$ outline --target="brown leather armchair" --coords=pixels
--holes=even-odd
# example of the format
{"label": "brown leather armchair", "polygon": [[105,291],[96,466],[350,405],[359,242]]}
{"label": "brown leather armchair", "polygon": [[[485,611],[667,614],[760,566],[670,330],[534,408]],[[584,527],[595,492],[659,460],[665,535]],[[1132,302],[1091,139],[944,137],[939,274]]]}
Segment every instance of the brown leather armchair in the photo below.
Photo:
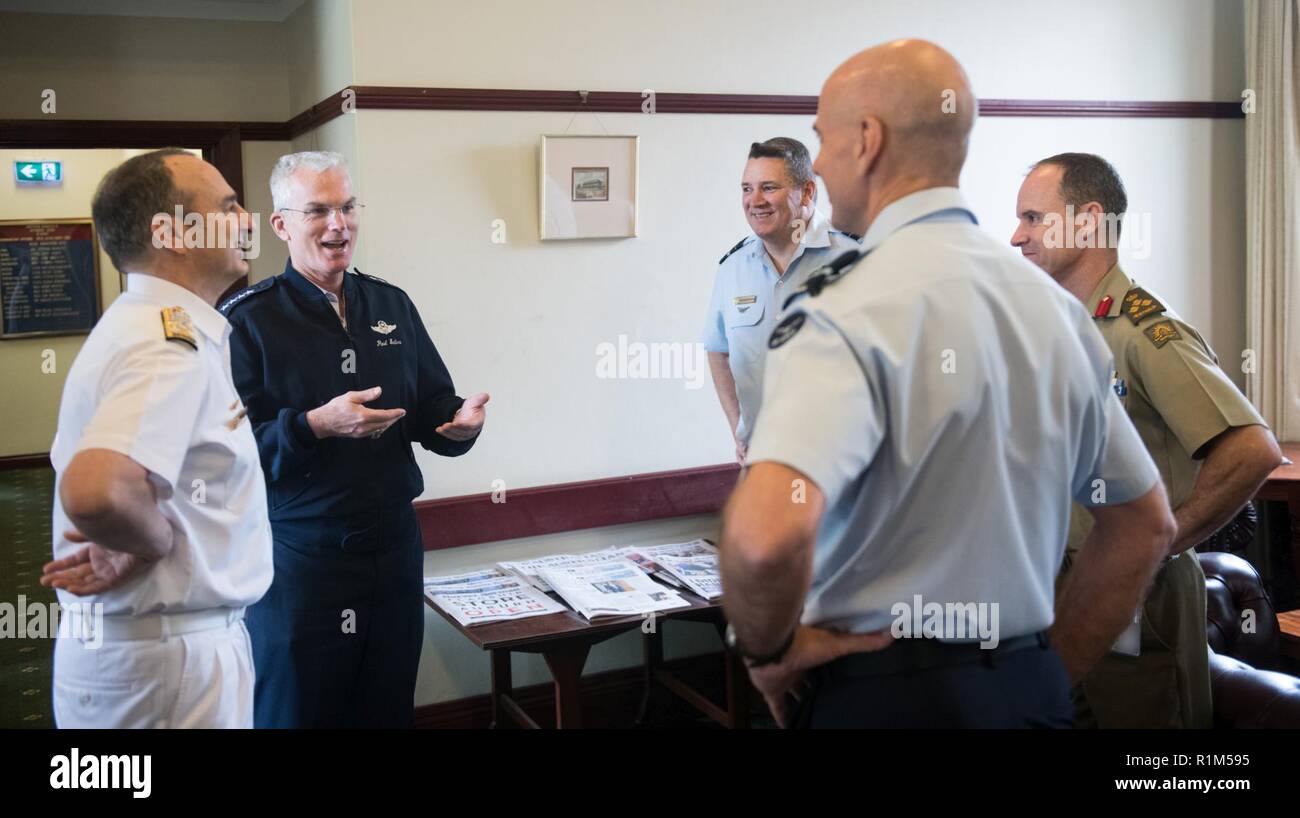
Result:
{"label": "brown leather armchair", "polygon": [[[1207,594],[1207,639],[1211,649],[1210,665],[1216,726],[1236,728],[1300,728],[1300,678],[1272,670],[1280,666],[1278,621],[1271,602],[1254,568],[1243,558],[1224,552],[1197,553],[1206,578]],[[1251,628],[1242,627],[1247,622],[1254,624]]]}

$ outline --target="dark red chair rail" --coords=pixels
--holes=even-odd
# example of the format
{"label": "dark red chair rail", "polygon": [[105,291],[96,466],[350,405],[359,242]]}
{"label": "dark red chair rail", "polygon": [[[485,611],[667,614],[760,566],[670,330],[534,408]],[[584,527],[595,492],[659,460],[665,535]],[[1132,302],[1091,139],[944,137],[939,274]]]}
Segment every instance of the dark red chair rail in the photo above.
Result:
{"label": "dark red chair rail", "polygon": [[[588,91],[585,101],[579,91],[443,88],[391,86],[353,86],[341,90],[283,122],[226,122],[141,120],[78,120],[53,118],[38,120],[0,120],[0,147],[158,147],[175,144],[188,146],[213,140],[212,134],[234,133],[237,141],[288,141],[354,109],[603,112],[640,113],[647,100],[641,91]],[[980,99],[980,115],[995,117],[1107,117],[1244,119],[1239,101],[1127,101]],[[814,95],[785,95],[655,92],[654,113],[815,115],[818,97]]]}
{"label": "dark red chair rail", "polygon": [[739,466],[729,464],[517,489],[505,491],[504,502],[494,504],[491,492],[414,503],[421,525],[425,550],[435,550],[466,545],[598,527],[718,512],[735,485]]}

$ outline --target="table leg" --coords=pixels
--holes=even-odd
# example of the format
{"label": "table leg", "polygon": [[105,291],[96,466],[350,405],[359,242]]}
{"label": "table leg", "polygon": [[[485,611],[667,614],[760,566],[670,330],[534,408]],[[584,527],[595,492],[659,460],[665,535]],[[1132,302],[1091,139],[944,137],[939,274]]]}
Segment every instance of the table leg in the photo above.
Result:
{"label": "table leg", "polygon": [[644,660],[643,677],[643,696],[635,722],[636,726],[645,726],[650,719],[657,681],[656,675],[663,663],[663,644],[661,636],[657,628],[653,631],[643,633],[643,656]]}
{"label": "table leg", "polygon": [[553,677],[556,703],[556,727],[562,729],[581,728],[580,679],[591,645],[585,644],[568,645],[544,652],[543,656]]}
{"label": "table leg", "polygon": [[729,651],[724,651],[726,667],[726,704],[730,729],[748,729],[750,725],[750,696],[751,684],[748,671],[740,657]]}
{"label": "table leg", "polygon": [[[748,672],[742,659],[724,647],[726,708],[730,729],[748,729],[750,725],[750,696],[751,684]],[[714,623],[720,637],[725,638],[726,620],[721,618]]]}
{"label": "table leg", "polygon": [[509,695],[512,691],[511,651],[504,649],[490,650],[491,678],[491,691],[490,698],[492,719],[490,729],[509,727],[513,726],[513,719],[508,716],[503,707],[502,698]]}
{"label": "table leg", "polygon": [[1291,558],[1292,578],[1296,583],[1300,583],[1300,503],[1288,502],[1286,506],[1289,523],[1290,538],[1288,544]]}

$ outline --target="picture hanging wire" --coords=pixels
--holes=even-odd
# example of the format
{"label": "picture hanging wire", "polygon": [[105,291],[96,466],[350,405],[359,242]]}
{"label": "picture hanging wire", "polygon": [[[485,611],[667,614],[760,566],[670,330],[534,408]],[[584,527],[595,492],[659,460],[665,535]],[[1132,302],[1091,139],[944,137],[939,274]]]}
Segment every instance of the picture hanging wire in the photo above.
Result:
{"label": "picture hanging wire", "polygon": [[[575,111],[562,133],[567,136],[578,114],[583,112],[582,109]],[[589,111],[585,112],[592,116],[607,136],[610,135],[608,130],[604,125],[599,116],[595,112]],[[590,92],[585,90],[579,90],[578,93],[581,99],[581,103],[584,107],[588,102],[588,96]]]}

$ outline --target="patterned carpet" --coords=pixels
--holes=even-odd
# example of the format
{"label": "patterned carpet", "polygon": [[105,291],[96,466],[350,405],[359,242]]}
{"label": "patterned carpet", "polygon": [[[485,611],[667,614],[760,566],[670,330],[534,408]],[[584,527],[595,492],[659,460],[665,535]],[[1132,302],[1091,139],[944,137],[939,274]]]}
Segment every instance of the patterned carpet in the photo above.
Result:
{"label": "patterned carpet", "polygon": [[[0,470],[0,603],[13,608],[3,614],[16,618],[20,597],[25,598],[26,606],[45,605],[55,601],[54,592],[41,586],[38,581],[41,567],[51,556],[51,511],[54,472],[48,469]],[[51,710],[51,674],[54,639],[36,639],[0,638],[0,728],[50,728],[54,726]]]}

